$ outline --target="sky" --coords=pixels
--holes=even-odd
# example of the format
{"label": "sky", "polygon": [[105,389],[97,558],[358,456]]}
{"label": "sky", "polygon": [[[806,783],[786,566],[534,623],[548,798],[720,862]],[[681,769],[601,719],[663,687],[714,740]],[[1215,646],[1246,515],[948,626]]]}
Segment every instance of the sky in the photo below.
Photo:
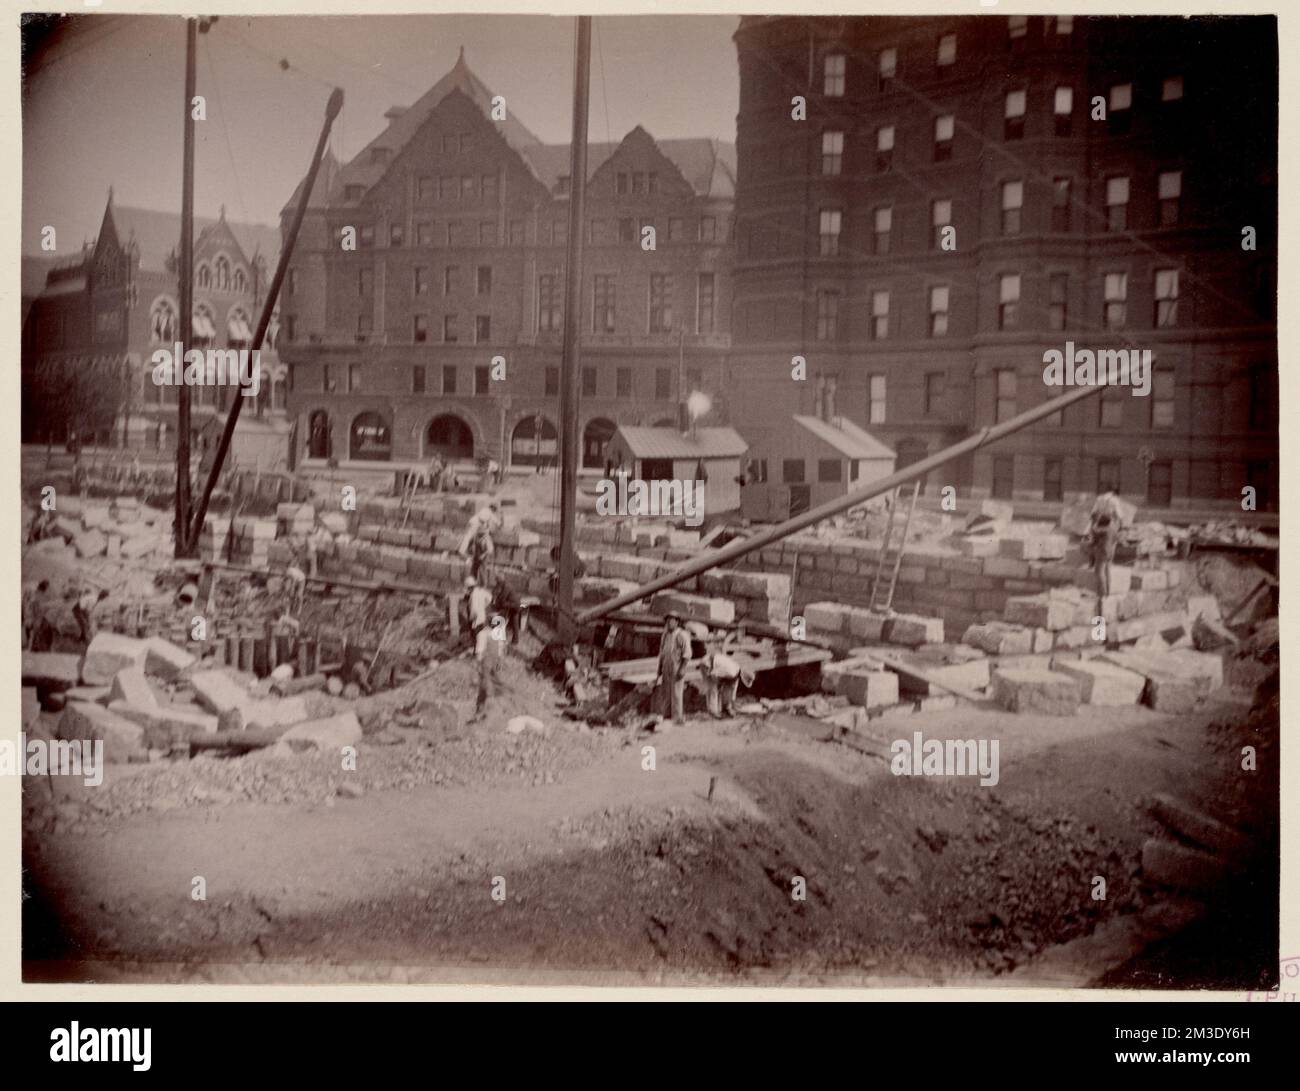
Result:
{"label": "sky", "polygon": [[[338,159],[347,161],[386,126],[383,114],[391,105],[409,105],[453,66],[462,45],[469,65],[530,131],[547,143],[566,143],[571,129],[574,24],[571,16],[448,16],[222,18],[198,39],[197,91],[206,98],[207,120],[196,123],[195,210],[214,217],[223,204],[230,219],[278,225],[279,212],[308,167],[331,86],[342,86],[346,100],[330,141]],[[119,204],[179,212],[180,202],[185,30],[179,17],[93,15],[76,18],[25,57],[23,96],[23,253],[39,253],[42,227],[55,226],[59,252],[69,252],[96,236],[110,185]],[[733,16],[599,17],[593,21],[590,140],[619,139],[639,123],[655,137],[712,137],[734,141],[738,91]]]}

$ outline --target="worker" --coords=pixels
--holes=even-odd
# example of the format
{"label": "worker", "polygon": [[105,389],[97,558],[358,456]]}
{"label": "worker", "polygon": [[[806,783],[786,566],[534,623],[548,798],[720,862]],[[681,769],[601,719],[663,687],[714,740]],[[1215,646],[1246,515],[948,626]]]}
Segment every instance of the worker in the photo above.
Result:
{"label": "worker", "polygon": [[[22,607],[22,618],[24,633],[24,649],[36,651],[48,650],[52,635],[51,628],[46,617],[46,611],[49,588],[49,580],[42,580],[34,587],[28,586],[24,591]],[[34,646],[37,635],[42,629],[46,630],[47,641],[44,647],[38,648]]]}
{"label": "worker", "polygon": [[443,458],[435,451],[428,463],[427,476],[429,487],[435,494],[442,491],[444,471],[446,467]]}
{"label": "worker", "polygon": [[492,594],[471,574],[465,578],[464,584],[468,598],[468,620],[474,639],[474,651],[478,674],[478,688],[475,710],[475,719],[482,719],[489,694],[489,682],[495,682],[496,652],[492,647],[493,641],[489,613],[492,603]]}
{"label": "worker", "polygon": [[87,647],[92,642],[95,635],[95,614],[98,607],[109,594],[107,590],[102,589],[97,592],[88,591],[78,597],[73,607],[73,616],[78,625],[80,639]]}
{"label": "worker", "polygon": [[1103,599],[1110,595],[1111,583],[1111,569],[1118,541],[1121,519],[1118,497],[1113,489],[1107,488],[1098,495],[1091,510],[1089,531],[1087,541],[1098,583],[1099,596]]}
{"label": "worker", "polygon": [[728,652],[735,639],[735,633],[719,634],[715,632],[708,637],[701,671],[705,680],[708,709],[714,718],[722,718],[734,715],[737,691],[740,679],[741,669],[739,662]]}
{"label": "worker", "polygon": [[666,719],[670,714],[673,723],[684,724],[684,677],[686,665],[691,660],[691,646],[689,636],[681,626],[679,614],[670,613],[665,619],[659,650],[657,679],[659,690],[661,711]]}
{"label": "worker", "polygon": [[[549,583],[549,588],[553,596],[558,591],[561,550],[558,545],[551,548],[550,557],[553,567]],[[573,579],[576,581],[583,578],[586,574],[585,564],[576,552],[573,555]]]}
{"label": "worker", "polygon": [[298,617],[301,613],[304,604],[307,575],[298,565],[291,565],[286,568],[285,574],[288,581],[286,586],[287,600],[286,616],[291,617]]}
{"label": "worker", "polygon": [[494,493],[498,483],[500,466],[496,459],[488,458],[485,467],[480,483],[480,491],[489,494]]}
{"label": "worker", "polygon": [[27,539],[27,544],[41,541],[53,534],[56,516],[54,511],[43,509],[37,512],[29,527]]}

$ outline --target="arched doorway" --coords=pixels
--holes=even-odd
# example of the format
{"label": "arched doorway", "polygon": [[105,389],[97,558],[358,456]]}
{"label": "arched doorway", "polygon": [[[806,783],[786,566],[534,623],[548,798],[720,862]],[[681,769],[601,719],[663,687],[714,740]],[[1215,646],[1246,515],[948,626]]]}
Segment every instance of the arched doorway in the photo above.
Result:
{"label": "arched doorway", "polygon": [[359,414],[352,422],[349,438],[349,457],[353,460],[390,461],[392,440],[391,430],[386,420],[377,412],[370,411]]}
{"label": "arched doorway", "polygon": [[511,465],[541,467],[555,465],[558,453],[558,435],[554,423],[540,414],[522,418],[512,430],[510,450],[511,454]]}
{"label": "arched doorway", "polygon": [[474,440],[472,430],[464,420],[453,414],[445,414],[434,418],[430,421],[426,430],[424,448],[426,456],[432,457],[435,453],[445,460],[468,460],[474,457]]}
{"label": "arched doorway", "polygon": [[615,424],[606,418],[594,418],[587,425],[583,433],[582,458],[582,469],[603,469],[606,458],[606,447],[615,432]]}
{"label": "arched doorway", "polygon": [[310,415],[308,426],[307,453],[309,458],[318,459],[327,459],[331,457],[332,447],[331,426],[328,414],[323,410],[317,410]]}

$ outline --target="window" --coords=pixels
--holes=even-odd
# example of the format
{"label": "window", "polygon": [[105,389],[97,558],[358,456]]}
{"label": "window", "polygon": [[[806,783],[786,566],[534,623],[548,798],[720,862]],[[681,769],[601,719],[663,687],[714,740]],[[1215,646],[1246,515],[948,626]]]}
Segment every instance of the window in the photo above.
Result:
{"label": "window", "polygon": [[995,369],[995,423],[1000,423],[1010,419],[1017,414],[1017,373],[1012,368]]}
{"label": "window", "polygon": [[368,268],[358,269],[357,290],[358,297],[367,297],[371,295],[373,288],[373,271]]}
{"label": "window", "polygon": [[295,294],[297,290],[297,271],[295,267],[288,270],[286,281],[286,294],[291,295]]}
{"label": "window", "polygon": [[631,398],[633,394],[632,369],[627,367],[620,367],[616,369],[616,395],[620,398]]}
{"label": "window", "polygon": [[1129,178],[1125,176],[1108,177],[1106,184],[1107,226],[1110,231],[1124,231],[1127,227],[1127,210],[1129,198]]}
{"label": "window", "polygon": [[432,176],[419,176],[417,180],[417,200],[422,202],[431,200],[434,195],[434,182]]}
{"label": "window", "polygon": [[843,479],[843,461],[839,459],[818,459],[818,483],[840,483]]}
{"label": "window", "polygon": [[428,269],[424,266],[413,266],[413,294],[418,296],[427,294],[429,286],[428,281]]}
{"label": "window", "polygon": [[1004,140],[1018,140],[1024,137],[1024,130],[1026,107],[1026,92],[1022,90],[1013,90],[1006,95],[1004,109]]}
{"label": "window", "polygon": [[655,399],[661,401],[670,400],[672,395],[671,369],[662,367],[655,370]]}
{"label": "window", "polygon": [[867,420],[868,424],[883,424],[886,420],[886,399],[887,377],[882,374],[873,374],[868,376]]}
{"label": "window", "polygon": [[583,366],[581,374],[581,395],[584,397],[595,397],[597,393],[597,368],[589,366]]}
{"label": "window", "polygon": [[360,248],[367,249],[373,247],[374,243],[374,224],[366,224],[360,226],[358,232],[358,244]]}
{"label": "window", "polygon": [[611,333],[615,332],[616,308],[616,282],[614,276],[609,274],[596,274],[593,278],[593,298],[592,329],[593,333]]}
{"label": "window", "polygon": [[824,209],[820,211],[819,224],[819,254],[824,257],[832,257],[839,255],[839,244],[842,215],[841,211],[832,209]]}
{"label": "window", "polygon": [[523,244],[524,240],[524,225],[522,221],[518,220],[510,220],[508,227],[509,244],[513,246],[518,246]]}
{"label": "window", "polygon": [[354,364],[348,366],[348,393],[360,392],[362,383],[361,380],[361,370],[360,365]]}
{"label": "window", "polygon": [[475,190],[475,179],[471,176],[462,176],[460,186],[460,194],[462,199],[467,201],[473,198]]}
{"label": "window", "polygon": [[345,186],[345,200],[350,202],[362,200],[365,190],[364,185],[354,184],[349,184]]}
{"label": "window", "polygon": [[950,296],[950,287],[945,285],[931,287],[929,294],[929,310],[930,314],[929,329],[931,337],[939,337],[946,336],[948,332]]}
{"label": "window", "polygon": [[1154,371],[1152,378],[1151,409],[1151,428],[1170,428],[1174,425],[1175,415],[1175,373],[1171,370]]}
{"label": "window", "polygon": [[1061,458],[1049,458],[1044,460],[1043,501],[1063,501],[1063,463]]}
{"label": "window", "polygon": [[495,222],[483,222],[479,224],[479,244],[482,246],[497,246],[497,226]]}
{"label": "window", "polygon": [[841,174],[844,145],[844,132],[835,130],[827,130],[822,133],[822,174],[828,176]]}
{"label": "window", "polygon": [[711,273],[703,273],[698,276],[697,299],[697,326],[696,333],[701,334],[709,334],[714,332],[715,316],[715,275]]}
{"label": "window", "polygon": [[1054,273],[1049,276],[1049,289],[1048,322],[1050,329],[1058,331],[1066,329],[1068,320],[1068,291],[1069,277],[1067,273]]}
{"label": "window", "polygon": [[459,222],[454,221],[450,221],[445,224],[445,245],[448,247],[453,247],[459,244],[460,228]]}
{"label": "window", "polygon": [[428,336],[428,320],[426,315],[420,314],[413,315],[413,342],[418,343],[422,343],[427,342]]}
{"label": "window", "polygon": [[1099,427],[1117,430],[1123,426],[1123,417],[1124,393],[1119,387],[1108,387],[1103,390],[1099,402]]}
{"label": "window", "polygon": [[1159,461],[1150,463],[1148,474],[1148,484],[1147,501],[1150,506],[1162,508],[1169,507],[1172,500],[1172,463],[1168,461]]}
{"label": "window", "polygon": [[424,366],[420,365],[416,365],[412,367],[412,376],[411,391],[415,394],[421,394],[425,393],[426,387],[426,371]]}
{"label": "window", "polygon": [[399,248],[403,246],[404,242],[404,228],[402,224],[395,223],[390,225],[390,234],[389,243],[390,247]]}
{"label": "window", "polygon": [[545,396],[549,397],[558,396],[560,384],[560,372],[558,367],[548,366],[545,370]]}
{"label": "window", "polygon": [[443,341],[446,343],[454,343],[458,341],[457,315],[451,314],[443,317]]}
{"label": "window", "polygon": [[1054,117],[1055,135],[1062,137],[1070,137],[1072,130],[1073,104],[1073,88],[1069,86],[1058,86],[1054,93]]}
{"label": "window", "polygon": [[1180,75],[1165,78],[1162,82],[1161,102],[1165,103],[1176,102],[1183,100],[1184,88],[1184,78]]}
{"label": "window", "polygon": [[700,232],[699,237],[701,242],[712,242],[717,240],[717,222],[715,217],[707,216],[700,219]]}
{"label": "window", "polygon": [[563,220],[557,220],[552,225],[552,245],[567,245],[567,221]]}
{"label": "window", "polygon": [[643,172],[633,172],[632,177],[632,194],[638,194],[643,193],[645,189],[645,176]]}
{"label": "window", "polygon": [[627,194],[629,190],[629,177],[627,172],[617,172],[615,180],[615,187],[616,195],[622,196]]}
{"label": "window", "polygon": [[476,396],[485,396],[489,394],[491,381],[490,374],[490,368],[485,365],[479,365],[474,368],[474,392]]}
{"label": "window", "polygon": [[882,340],[887,338],[889,330],[889,317],[890,293],[886,290],[872,291],[871,302],[871,324],[870,331],[872,340]]}
{"label": "window", "polygon": [[1019,274],[1004,274],[999,277],[999,330],[1015,329],[1018,319],[1018,310],[1021,288],[1021,279]]}
{"label": "window", "polygon": [[1126,323],[1127,299],[1127,273],[1106,273],[1104,277],[1104,299],[1103,324],[1105,329],[1119,329],[1124,327]]}
{"label": "window", "polygon": [[929,415],[934,415],[940,412],[944,396],[946,375],[942,371],[925,373],[924,400],[924,414]]}
{"label": "window", "polygon": [[618,236],[619,242],[634,242],[636,238],[634,220],[630,218],[620,218],[618,222]]}
{"label": "window", "polygon": [[442,383],[442,394],[447,395],[454,395],[457,391],[457,367],[454,365],[443,365],[441,369]]}
{"label": "window", "polygon": [[1002,199],[1001,228],[1003,235],[1015,235],[1020,233],[1022,228],[1022,212],[1024,189],[1023,181],[1017,180],[1002,183]]}
{"label": "window", "polygon": [[491,319],[489,315],[477,315],[475,321],[475,338],[477,343],[487,343],[491,341]]}
{"label": "window", "polygon": [[832,290],[818,290],[816,297],[817,314],[816,323],[816,339],[820,341],[836,340],[838,336],[838,315],[840,292]]}
{"label": "window", "polygon": [[890,246],[890,236],[892,228],[892,205],[874,209],[873,218],[873,253],[878,254],[885,254],[889,252]]}
{"label": "window", "polygon": [[322,388],[322,392],[329,393],[333,392],[333,385],[331,381],[330,365],[324,363],[321,367]]}
{"label": "window", "polygon": [[480,194],[484,202],[495,202],[497,195],[497,177],[494,175],[483,175],[480,181]]}
{"label": "window", "polygon": [[897,48],[891,47],[881,51],[878,55],[879,89],[882,92],[889,90],[896,75],[897,67]]}
{"label": "window", "polygon": [[680,217],[670,217],[668,223],[668,238],[670,242],[677,242],[684,241],[685,235],[684,219]]}
{"label": "window", "polygon": [[878,128],[876,132],[876,171],[885,173],[891,169],[895,139],[895,127],[891,125]]}
{"label": "window", "polygon": [[358,314],[357,322],[356,337],[358,342],[365,340],[373,330],[373,314],[369,311],[364,311]]}
{"label": "window", "polygon": [[1179,223],[1182,175],[1181,171],[1160,172],[1158,176],[1158,222],[1161,227],[1173,226]]}
{"label": "window", "polygon": [[1052,206],[1052,231],[1059,233],[1069,232],[1071,224],[1071,179],[1064,177],[1055,177],[1053,181]]}
{"label": "window", "polygon": [[1154,276],[1154,323],[1157,328],[1174,327],[1177,323],[1177,310],[1179,291],[1179,275],[1177,269],[1157,269]]}
{"label": "window", "polygon": [[938,41],[936,63],[939,68],[953,65],[956,59],[957,37],[953,32],[941,36]]}
{"label": "window", "polygon": [[953,115],[942,115],[936,118],[934,128],[934,149],[933,156],[935,162],[948,160],[952,158],[955,119]]}
{"label": "window", "polygon": [[846,72],[846,57],[842,54],[830,54],[824,57],[823,67],[824,71],[823,91],[826,96],[833,97],[841,97],[845,94]]}
{"label": "window", "polygon": [[1014,42],[1025,39],[1028,29],[1028,16],[1008,16],[1008,35],[1009,41]]}
{"label": "window", "polygon": [[1013,499],[1014,489],[1014,456],[994,456],[993,464],[992,495],[994,499],[1009,500]]}
{"label": "window", "polygon": [[1120,487],[1120,461],[1116,459],[1100,459],[1097,465],[1097,492],[1112,491],[1118,492]]}
{"label": "window", "polygon": [[805,480],[805,463],[803,459],[784,459],[782,465],[782,478],[784,484],[802,484]]}
{"label": "window", "polygon": [[458,283],[458,266],[454,265],[447,265],[444,270],[444,296],[449,296],[453,294],[457,291]]}
{"label": "window", "polygon": [[673,288],[671,276],[666,274],[652,274],[650,278],[649,297],[649,332],[667,332],[673,330],[672,295]]}
{"label": "window", "polygon": [[1109,92],[1107,116],[1109,131],[1116,136],[1128,133],[1131,128],[1132,83],[1112,85]]}
{"label": "window", "polygon": [[559,284],[557,275],[552,274],[543,274],[538,277],[538,332],[555,332],[560,330],[562,322]]}
{"label": "window", "polygon": [[458,195],[455,178],[448,176],[440,176],[438,180],[438,196],[440,201],[446,201],[455,200]]}
{"label": "window", "polygon": [[492,276],[492,267],[489,265],[478,265],[476,272],[477,294],[482,295],[487,295],[491,294],[493,277]]}
{"label": "window", "polygon": [[950,198],[932,201],[932,224],[931,247],[935,249],[940,247],[945,228],[951,225],[952,213],[952,203]]}
{"label": "window", "polygon": [[420,222],[415,225],[416,235],[416,244],[420,247],[429,247],[433,246],[433,225],[428,222]]}

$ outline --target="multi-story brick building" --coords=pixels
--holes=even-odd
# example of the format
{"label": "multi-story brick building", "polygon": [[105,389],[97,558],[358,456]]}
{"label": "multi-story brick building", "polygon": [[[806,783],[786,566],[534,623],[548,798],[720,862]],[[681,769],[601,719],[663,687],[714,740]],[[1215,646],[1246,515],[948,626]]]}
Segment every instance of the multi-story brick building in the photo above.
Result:
{"label": "multi-story brick building", "polygon": [[[974,496],[1061,499],[1112,484],[1139,502],[1161,507],[1240,502],[1242,486],[1255,485],[1262,508],[1277,499],[1276,326],[1277,43],[1274,19],[988,17],[744,18],[735,36],[740,66],[731,418],[768,462],[776,484],[791,413],[833,408],[898,450],[900,467],[1062,392],[1043,383],[1044,351],[1065,345],[1152,349],[1155,372],[1150,396],[1103,393],[930,477]],[[793,356],[806,358],[808,379],[791,380]],[[797,97],[806,103],[806,119],[795,119]]]}
{"label": "multi-story brick building", "polygon": [[[117,205],[110,195],[96,240],[67,260],[46,269],[44,286],[32,300],[23,330],[24,404],[22,431],[24,441],[64,440],[79,429],[83,441],[157,452],[175,451],[178,388],[152,382],[152,351],[171,347],[179,337],[177,262],[181,231],[179,215]],[[275,228],[229,222],[223,212],[217,219],[195,218],[192,348],[237,348],[248,347],[266,295],[270,269],[277,260],[279,239]],[[257,400],[244,408],[235,441],[235,458],[270,468],[284,463],[289,424],[285,414],[288,375],[275,350],[279,322],[273,320],[261,351],[262,382]],[[191,387],[192,448],[197,463],[214,447],[234,391],[230,386]],[[84,391],[96,404],[68,408],[79,396],[71,377],[101,376]]]}
{"label": "multi-story brick building", "polygon": [[[412,106],[387,111],[388,127],[345,166],[327,158],[316,183],[282,296],[282,352],[291,365],[290,412],[299,424],[295,459],[308,467],[326,460],[410,462],[438,452],[459,460],[494,457],[505,467],[554,461],[557,446],[560,355],[570,180],[568,145],[544,145],[475,77],[461,55],[454,68]],[[713,394],[715,417],[726,409],[720,381],[730,328],[730,226],[734,185],[734,149],[712,139],[655,140],[638,126],[619,143],[590,145],[582,290],[581,466],[598,468],[615,425],[675,422],[683,395],[697,389]],[[296,192],[283,213],[287,224],[301,194]],[[654,249],[645,248],[647,227],[653,227]]]}

